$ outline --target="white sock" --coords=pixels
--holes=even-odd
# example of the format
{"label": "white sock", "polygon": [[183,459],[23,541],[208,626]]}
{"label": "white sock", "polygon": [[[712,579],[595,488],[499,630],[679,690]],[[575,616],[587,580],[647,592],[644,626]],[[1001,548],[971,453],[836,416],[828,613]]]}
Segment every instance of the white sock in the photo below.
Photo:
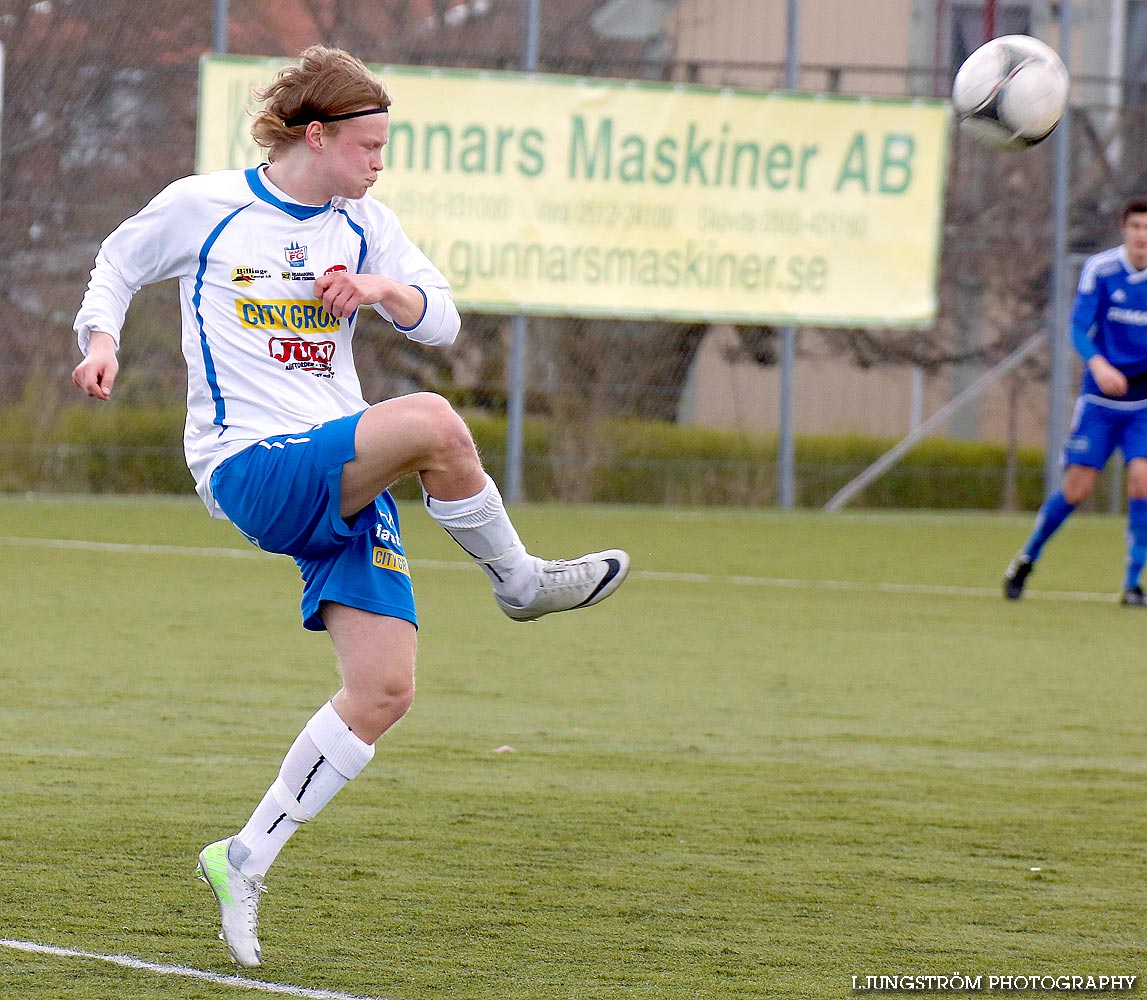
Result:
{"label": "white sock", "polygon": [[424,492],[425,505],[429,513],[487,573],[497,594],[515,604],[524,605],[532,598],[536,589],[535,569],[538,560],[530,555],[520,540],[506,511],[499,490],[488,474],[485,488],[473,497],[452,501],[441,501]]}
{"label": "white sock", "polygon": [[277,780],[266,793],[249,820],[233,841],[229,854],[231,861],[246,875],[264,875],[282,848],[298,828],[324,808],[344,785],[358,775],[374,755],[374,747],[360,740],[339,716],[329,701],[310,719],[289,750],[282,763]]}

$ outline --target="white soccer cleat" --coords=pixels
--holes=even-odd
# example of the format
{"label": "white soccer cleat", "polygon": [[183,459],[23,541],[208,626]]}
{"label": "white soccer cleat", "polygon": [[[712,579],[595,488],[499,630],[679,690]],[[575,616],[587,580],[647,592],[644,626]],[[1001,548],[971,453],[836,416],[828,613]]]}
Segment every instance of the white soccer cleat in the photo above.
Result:
{"label": "white soccer cleat", "polygon": [[230,863],[227,852],[233,837],[205,847],[199,855],[196,875],[209,885],[220,907],[222,929],[219,937],[227,944],[234,964],[244,968],[254,968],[261,965],[261,952],[257,934],[259,896],[266,890],[260,876],[247,877]]}
{"label": "white soccer cleat", "polygon": [[591,553],[574,560],[537,560],[537,590],[531,601],[523,606],[515,606],[495,594],[496,602],[507,616],[517,621],[531,621],[551,613],[589,607],[601,602],[612,594],[626,578],[629,568],[629,555],[621,550],[612,549]]}

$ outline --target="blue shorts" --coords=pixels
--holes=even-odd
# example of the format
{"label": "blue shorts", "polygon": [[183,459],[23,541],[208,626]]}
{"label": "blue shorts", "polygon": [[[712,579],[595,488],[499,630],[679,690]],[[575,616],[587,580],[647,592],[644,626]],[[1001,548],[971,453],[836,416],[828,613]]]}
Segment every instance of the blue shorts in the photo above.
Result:
{"label": "blue shorts", "polygon": [[1125,462],[1138,458],[1147,457],[1147,407],[1130,408],[1101,405],[1081,396],[1077,401],[1069,437],[1064,447],[1063,462],[1064,467],[1075,465],[1098,469],[1102,469],[1117,448],[1121,451]]}
{"label": "blue shorts", "polygon": [[361,413],[327,422],[301,434],[272,436],[223,461],[211,476],[211,489],[219,505],[241,533],[262,550],[291,555],[299,566],[304,584],[301,607],[304,627],[315,632],[325,630],[320,605],[325,600],[417,623],[411,578],[400,538],[398,513],[392,496],[386,490],[348,522],[339,515],[341,500],[340,482],[343,465],[355,457],[354,436]]}

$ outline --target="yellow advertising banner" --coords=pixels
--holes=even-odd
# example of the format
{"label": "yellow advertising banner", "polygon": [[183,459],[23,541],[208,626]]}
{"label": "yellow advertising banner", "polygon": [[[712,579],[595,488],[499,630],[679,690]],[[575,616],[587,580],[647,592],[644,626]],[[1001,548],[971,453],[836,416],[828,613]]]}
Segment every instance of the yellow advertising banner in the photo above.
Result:
{"label": "yellow advertising banner", "polygon": [[[936,312],[936,274],[942,218],[950,111],[944,102],[809,96],[518,74],[375,67],[393,98],[385,170],[372,193],[396,211],[405,229],[447,276],[462,310],[831,326],[920,326],[930,324]],[[197,169],[201,171],[252,166],[262,158],[248,131],[253,88],[267,83],[283,61],[212,55],[201,66]]]}

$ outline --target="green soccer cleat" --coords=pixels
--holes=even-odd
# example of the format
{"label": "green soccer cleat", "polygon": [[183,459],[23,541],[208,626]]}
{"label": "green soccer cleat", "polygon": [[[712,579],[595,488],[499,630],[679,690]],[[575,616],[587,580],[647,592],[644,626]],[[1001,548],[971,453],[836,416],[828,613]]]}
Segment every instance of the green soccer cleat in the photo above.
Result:
{"label": "green soccer cleat", "polygon": [[265,891],[262,877],[245,875],[229,862],[228,849],[233,838],[228,838],[205,847],[199,854],[196,875],[209,885],[220,907],[222,929],[219,936],[227,945],[234,964],[244,968],[254,968],[261,965],[261,952],[257,934],[259,896]]}

